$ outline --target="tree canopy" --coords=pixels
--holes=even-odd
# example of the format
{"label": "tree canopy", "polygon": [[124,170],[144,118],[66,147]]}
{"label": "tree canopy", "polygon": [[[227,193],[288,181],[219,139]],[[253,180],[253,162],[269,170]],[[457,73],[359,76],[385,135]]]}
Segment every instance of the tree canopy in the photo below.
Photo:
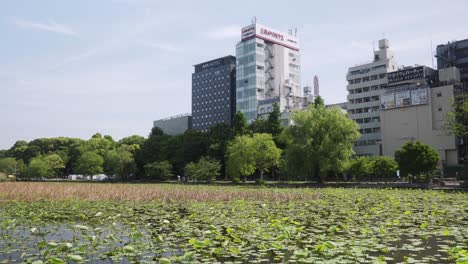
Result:
{"label": "tree canopy", "polygon": [[400,149],[395,152],[395,161],[397,162],[403,176],[407,176],[408,175],[412,176],[412,180],[424,174],[427,176],[435,170],[437,169],[439,162],[440,158],[438,152],[434,149],[428,145],[417,141],[408,141]]}
{"label": "tree canopy", "polygon": [[292,113],[292,117],[293,124],[285,129],[284,133],[284,137],[287,143],[285,158],[286,167],[291,169],[291,173],[305,175],[309,177],[313,176],[322,182],[328,171],[339,171],[343,169],[345,164],[354,153],[353,148],[354,142],[359,138],[358,125],[352,120],[346,117],[340,110],[333,108],[327,109],[319,99],[316,104],[309,106],[308,110],[297,111]]}

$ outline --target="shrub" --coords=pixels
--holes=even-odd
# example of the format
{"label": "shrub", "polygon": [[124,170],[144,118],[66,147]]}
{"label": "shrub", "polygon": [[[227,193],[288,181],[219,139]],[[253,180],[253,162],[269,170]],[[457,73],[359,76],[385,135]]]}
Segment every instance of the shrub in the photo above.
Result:
{"label": "shrub", "polygon": [[172,174],[172,164],[168,161],[163,161],[159,162],[153,162],[148,164],[144,166],[145,172],[147,177],[150,178],[157,180],[166,180],[170,179],[173,175]]}

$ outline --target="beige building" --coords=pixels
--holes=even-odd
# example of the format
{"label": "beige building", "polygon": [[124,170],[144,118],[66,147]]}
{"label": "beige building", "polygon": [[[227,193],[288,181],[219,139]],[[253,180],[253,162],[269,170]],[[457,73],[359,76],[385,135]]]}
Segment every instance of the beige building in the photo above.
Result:
{"label": "beige building", "polygon": [[[392,77],[395,77],[396,83],[393,90],[390,85],[386,94],[381,97],[381,119],[383,155],[393,157],[396,150],[400,149],[406,142],[412,140],[422,142],[431,146],[439,152],[442,164],[450,165],[454,165],[458,163],[458,149],[456,137],[448,133],[446,127],[446,121],[448,113],[452,110],[452,104],[454,96],[454,91],[460,84],[460,75],[459,70],[454,67],[440,70],[433,73],[434,78],[429,78],[425,75],[426,71],[423,66],[413,68],[395,72]],[[407,83],[416,75],[418,76],[411,84]],[[406,84],[402,86],[402,81],[398,82],[398,80],[403,80]],[[422,79],[431,80],[425,83]]]}

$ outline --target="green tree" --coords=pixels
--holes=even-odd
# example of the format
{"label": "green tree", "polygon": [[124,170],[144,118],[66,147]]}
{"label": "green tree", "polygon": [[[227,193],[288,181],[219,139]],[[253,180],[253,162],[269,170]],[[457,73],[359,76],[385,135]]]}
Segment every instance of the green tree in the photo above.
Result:
{"label": "green tree", "polygon": [[88,152],[83,153],[78,159],[75,165],[75,173],[84,175],[89,176],[93,179],[93,175],[99,174],[103,172],[103,168],[104,160],[98,153],[88,151]]}
{"label": "green tree", "polygon": [[424,144],[418,141],[408,141],[400,149],[395,152],[395,160],[400,168],[402,176],[411,176],[411,181],[413,181],[417,178],[424,174],[426,175],[426,180],[429,180],[429,174],[436,170],[438,166],[440,158],[438,152],[427,144]]}
{"label": "green tree", "polygon": [[219,123],[211,127],[208,133],[207,137],[209,141],[208,144],[207,155],[221,162],[221,174],[227,178],[227,173],[225,173],[226,165],[226,156],[227,148],[229,141],[233,138],[231,129],[229,125],[223,123]]}
{"label": "green tree", "polygon": [[262,118],[258,118],[254,120],[253,121],[248,127],[248,130],[252,133],[268,133],[269,129],[268,125],[269,125],[267,120]]}
{"label": "green tree", "polygon": [[462,93],[455,96],[452,106],[452,111],[448,113],[447,119],[447,129],[453,134],[463,139],[463,150],[462,157],[468,158],[468,98],[468,94]]}
{"label": "green tree", "polygon": [[242,112],[238,111],[237,111],[234,116],[232,121],[232,125],[231,125],[233,132],[234,136],[237,136],[246,134],[248,130],[247,118],[246,117]]}
{"label": "green tree", "polygon": [[373,157],[371,160],[371,174],[372,174],[377,177],[389,177],[394,176],[398,168],[398,164],[395,161],[395,160],[389,157],[383,156],[379,156],[381,157]]}
{"label": "green tree", "polygon": [[65,165],[61,157],[57,154],[53,154],[45,157],[43,159],[48,165],[51,168],[53,176],[60,176],[61,171],[65,168]]}
{"label": "green tree", "polygon": [[8,158],[0,158],[0,172],[4,173],[8,175],[13,174],[17,174],[17,167],[18,163],[15,159],[11,157],[6,157]]}
{"label": "green tree", "polygon": [[266,123],[267,131],[265,132],[272,134],[273,138],[279,135],[283,131],[283,127],[281,125],[281,115],[280,108],[278,103],[273,103],[273,110],[270,114],[269,112],[268,118]]}
{"label": "green tree", "polygon": [[219,161],[206,157],[202,157],[197,163],[191,162],[186,165],[184,169],[185,175],[186,176],[194,179],[203,181],[214,182],[220,174],[221,165]]}
{"label": "green tree", "polygon": [[152,179],[159,180],[166,180],[170,179],[173,175],[172,174],[172,166],[170,162],[168,161],[161,161],[159,162],[153,162],[148,164],[144,166],[145,172],[147,177]]}
{"label": "green tree", "polygon": [[53,175],[53,171],[47,163],[43,160],[39,158],[32,158],[26,169],[26,176],[32,178],[48,178],[52,176]]}
{"label": "green tree", "polygon": [[371,158],[365,157],[360,157],[352,159],[351,159],[346,166],[346,172],[352,175],[353,181],[359,181],[361,177],[367,176],[371,174],[372,170],[372,165]]}
{"label": "green tree", "polygon": [[[293,124],[285,129],[284,136],[287,146],[285,157],[286,166],[289,168],[295,167],[294,173],[310,176],[314,175],[322,183],[328,171],[338,171],[342,170],[349,159],[354,154],[353,149],[354,142],[359,138],[358,125],[352,120],[346,117],[340,110],[333,108],[329,109],[325,108],[322,101],[310,106],[309,109],[295,112],[292,113]],[[316,99],[317,102],[322,99]],[[299,157],[299,160],[295,159]]]}
{"label": "green tree", "polygon": [[264,172],[268,172],[272,168],[278,166],[280,161],[281,155],[281,149],[277,148],[274,142],[271,134],[261,133],[263,134],[254,134],[252,138],[252,151],[253,151],[256,169],[258,169],[260,173],[260,180],[264,181],[263,180],[263,176]]}
{"label": "green tree", "polygon": [[227,170],[229,175],[234,178],[239,175],[244,177],[244,181],[246,181],[247,177],[253,174],[256,170],[255,155],[254,143],[252,137],[246,135],[241,136],[237,136],[234,140],[229,143],[227,151],[228,160],[227,161]]}
{"label": "green tree", "polygon": [[131,152],[124,145],[116,149],[107,152],[104,158],[104,172],[108,175],[116,175],[124,180],[128,178],[131,174],[135,173],[135,165],[134,158]]}

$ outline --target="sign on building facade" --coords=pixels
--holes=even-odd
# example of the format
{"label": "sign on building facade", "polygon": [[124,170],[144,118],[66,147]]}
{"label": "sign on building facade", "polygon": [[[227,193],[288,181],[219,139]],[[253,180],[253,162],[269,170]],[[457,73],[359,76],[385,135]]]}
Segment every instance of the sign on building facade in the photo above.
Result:
{"label": "sign on building facade", "polygon": [[415,105],[428,104],[428,88],[420,88],[420,89],[404,91],[400,92],[385,94],[381,95],[381,109],[387,109],[403,107]]}

